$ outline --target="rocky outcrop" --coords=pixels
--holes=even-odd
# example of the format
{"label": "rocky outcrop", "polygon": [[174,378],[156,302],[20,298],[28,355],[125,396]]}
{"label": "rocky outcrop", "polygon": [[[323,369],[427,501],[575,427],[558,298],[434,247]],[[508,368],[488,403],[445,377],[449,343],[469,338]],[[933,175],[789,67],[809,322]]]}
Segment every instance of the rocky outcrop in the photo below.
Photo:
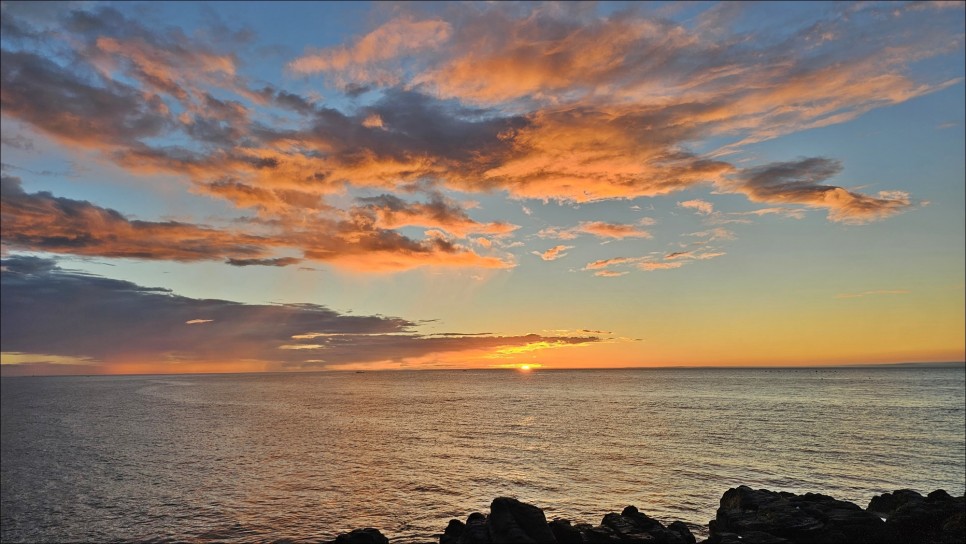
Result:
{"label": "rocky outcrop", "polygon": [[336,539],[328,544],[389,544],[389,539],[378,530],[373,528],[365,528],[363,529],[356,529],[348,533],[338,535]]}
{"label": "rocky outcrop", "polygon": [[963,519],[966,514],[966,497],[953,497],[943,490],[936,490],[924,497],[913,490],[900,490],[873,497],[867,509],[884,518],[888,534],[896,535],[901,542],[921,542],[949,544],[966,542],[966,526]]}
{"label": "rocky outcrop", "polygon": [[728,490],[723,496],[715,518],[709,525],[711,537],[707,542],[711,544],[725,543],[739,536],[742,542],[749,541],[783,543],[822,543],[851,542],[857,544],[877,544],[888,540],[885,525],[882,519],[852,503],[838,500],[826,495],[809,493],[803,495],[765,490],[753,490],[745,485]]}
{"label": "rocky outcrop", "polygon": [[536,507],[511,498],[500,497],[492,501],[489,516],[478,513],[471,514],[465,523],[452,519],[440,539],[440,544],[674,544],[695,544],[695,538],[683,522],[675,522],[667,527],[632,506],[627,507],[620,513],[607,513],[599,526],[584,524],[572,525],[569,520],[557,519],[547,522],[543,511]]}
{"label": "rocky outcrop", "polygon": [[[901,490],[874,497],[865,510],[853,503],[816,493],[794,494],[740,486],[728,490],[721,498],[715,519],[709,523],[709,538],[700,544],[831,544],[843,542],[858,544],[961,544],[966,541],[966,499],[937,490],[924,497],[915,491]],[[542,509],[512,498],[500,497],[493,500],[488,514],[474,512],[464,521],[452,519],[439,539],[440,544],[697,544],[689,527],[681,521],[674,521],[666,526],[630,505],[620,513],[607,513],[598,526],[561,519],[547,520]],[[339,536],[331,544],[388,544],[388,539],[375,529],[359,529]]]}
{"label": "rocky outcrop", "polygon": [[707,544],[749,543],[790,544],[849,542],[859,544],[948,544],[966,542],[966,534],[963,529],[963,517],[966,504],[963,497],[953,498],[941,489],[923,497],[915,491],[902,490],[874,497],[866,510],[852,503],[835,499],[826,495],[807,493],[802,495],[764,490],[754,490],[746,486],[730,489],[722,497],[715,519],[709,524],[710,534]]}

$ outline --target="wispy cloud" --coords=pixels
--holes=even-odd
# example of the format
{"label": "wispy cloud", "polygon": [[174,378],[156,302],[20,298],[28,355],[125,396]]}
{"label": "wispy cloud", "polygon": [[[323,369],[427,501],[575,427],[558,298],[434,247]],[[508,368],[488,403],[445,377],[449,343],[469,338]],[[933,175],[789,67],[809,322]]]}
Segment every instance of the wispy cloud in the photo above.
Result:
{"label": "wispy cloud", "polygon": [[384,84],[393,84],[399,80],[390,71],[377,69],[378,62],[389,60],[403,54],[411,54],[424,50],[438,47],[448,41],[452,34],[452,26],[447,22],[439,19],[427,20],[413,20],[409,16],[389,21],[360,38],[351,46],[340,46],[311,52],[291,61],[288,66],[291,71],[303,74],[322,72],[333,72],[342,76],[339,80],[345,83],[363,81],[367,83],[374,79]]}
{"label": "wispy cloud", "polygon": [[567,255],[566,251],[573,248],[575,246],[557,245],[543,252],[536,251],[530,252],[533,254],[538,256],[545,261],[554,261]]}
{"label": "wispy cloud", "polygon": [[626,271],[599,270],[594,273],[595,276],[602,277],[621,277],[629,273]]}
{"label": "wispy cloud", "polygon": [[679,268],[686,263],[679,261],[674,261],[672,262],[643,262],[638,265],[640,269],[645,271],[666,270]]}
{"label": "wispy cloud", "polygon": [[678,206],[683,208],[692,209],[702,214],[708,215],[714,212],[714,208],[712,203],[698,199],[694,199],[676,203]]}
{"label": "wispy cloud", "polygon": [[576,226],[567,228],[557,227],[548,227],[538,231],[537,236],[544,238],[553,238],[565,240],[572,240],[583,234],[593,235],[599,238],[612,239],[639,238],[652,238],[651,232],[641,229],[639,225],[652,224],[648,219],[636,224],[611,223],[602,221],[582,221]]}

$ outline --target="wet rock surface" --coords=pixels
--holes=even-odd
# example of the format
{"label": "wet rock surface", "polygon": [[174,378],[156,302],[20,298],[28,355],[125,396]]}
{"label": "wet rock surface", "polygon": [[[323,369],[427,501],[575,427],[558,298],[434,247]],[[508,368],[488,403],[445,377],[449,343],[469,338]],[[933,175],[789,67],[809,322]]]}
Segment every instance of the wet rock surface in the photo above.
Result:
{"label": "wet rock surface", "polygon": [[[966,498],[950,496],[945,490],[937,490],[924,496],[913,490],[899,490],[873,497],[867,508],[818,493],[795,494],[741,486],[727,490],[720,500],[715,518],[709,522],[709,537],[700,544],[828,544],[843,543],[868,544],[961,544],[966,541]],[[598,525],[555,519],[548,522],[544,513],[539,507],[506,497],[498,497],[491,502],[489,514],[474,512],[463,521],[456,519],[450,521],[439,538],[440,544],[697,544],[689,527],[680,520],[665,525],[631,505],[618,513],[606,513]],[[356,529],[338,536],[332,544],[384,544],[390,542],[378,529]]]}
{"label": "wet rock surface", "polygon": [[695,544],[695,539],[685,524],[676,521],[667,527],[632,506],[628,506],[620,513],[607,513],[599,525],[579,524],[573,525],[569,520],[557,519],[547,522],[544,512],[537,507],[511,498],[501,497],[493,500],[489,515],[474,513],[469,516],[465,523],[459,520],[451,520],[439,540],[440,544],[594,544],[598,543],[631,544]]}
{"label": "wet rock surface", "polygon": [[866,509],[846,501],[837,500],[827,495],[808,493],[802,495],[764,490],[754,490],[746,486],[729,489],[723,496],[715,518],[709,523],[710,536],[706,544],[725,544],[731,542],[780,544],[831,543],[846,542],[860,544],[948,544],[966,542],[963,521],[966,504],[963,497],[954,498],[941,489],[924,497],[912,490],[901,490],[873,497]]}

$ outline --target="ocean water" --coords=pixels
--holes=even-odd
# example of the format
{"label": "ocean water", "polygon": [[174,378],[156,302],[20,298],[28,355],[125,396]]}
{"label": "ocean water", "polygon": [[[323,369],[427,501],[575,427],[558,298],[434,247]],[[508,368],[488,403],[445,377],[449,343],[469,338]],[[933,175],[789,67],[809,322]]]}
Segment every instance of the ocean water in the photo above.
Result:
{"label": "ocean water", "polygon": [[327,539],[356,527],[375,526],[396,542],[434,542],[449,519],[484,510],[495,496],[513,496],[542,507],[548,516],[595,523],[605,514],[631,504],[666,523],[680,518],[701,534],[724,491],[739,484],[796,492],[819,491],[865,506],[872,495],[905,487],[927,492],[941,487],[958,496],[966,489],[966,370],[897,368],[893,369],[677,369],[577,371],[450,371],[181,376],[4,378],[2,384],[2,541],[189,541],[248,542]]}

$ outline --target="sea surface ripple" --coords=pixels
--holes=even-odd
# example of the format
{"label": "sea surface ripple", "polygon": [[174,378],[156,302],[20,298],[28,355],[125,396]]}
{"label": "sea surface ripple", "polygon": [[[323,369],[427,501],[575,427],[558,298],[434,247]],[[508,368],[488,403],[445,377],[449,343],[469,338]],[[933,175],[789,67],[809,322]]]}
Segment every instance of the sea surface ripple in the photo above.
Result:
{"label": "sea surface ripple", "polygon": [[966,489],[966,371],[962,369],[672,369],[576,371],[457,371],[33,378],[2,379],[2,541],[113,542],[229,542],[317,541],[357,527],[374,526],[398,543],[435,542],[448,520],[486,509],[494,496],[512,496],[542,507],[548,516],[597,523],[604,514],[633,504],[662,521],[683,520],[700,536],[724,491],[739,484],[796,492],[821,492],[865,506],[872,495],[905,487],[927,492],[941,487],[958,496]]}

